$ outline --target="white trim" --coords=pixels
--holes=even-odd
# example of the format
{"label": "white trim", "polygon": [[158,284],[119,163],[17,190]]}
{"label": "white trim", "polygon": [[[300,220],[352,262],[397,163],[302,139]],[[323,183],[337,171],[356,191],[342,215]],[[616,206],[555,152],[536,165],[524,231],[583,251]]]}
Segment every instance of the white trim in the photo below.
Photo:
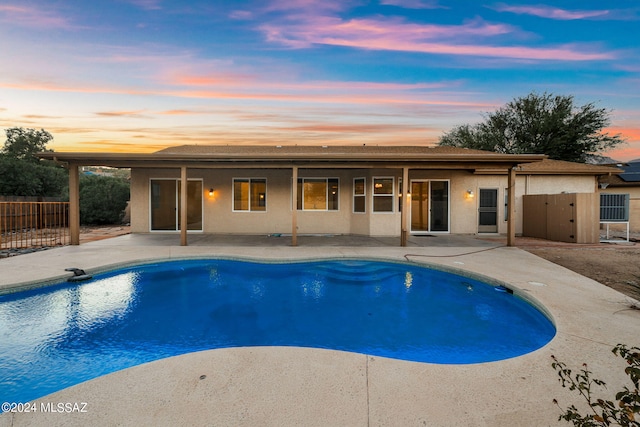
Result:
{"label": "white trim", "polygon": [[[372,214],[395,214],[397,210],[395,196],[396,198],[396,190],[395,186],[396,178],[395,176],[373,176],[371,184],[372,193],[371,210]],[[391,188],[391,193],[375,194],[375,186],[376,180],[382,180],[385,179],[392,179]],[[391,210],[379,211],[375,211],[375,197],[391,197]]]}
{"label": "white trim", "polygon": [[[488,234],[499,234],[500,224],[501,223],[500,218],[500,199],[500,187],[478,187],[477,192],[476,205],[477,215],[476,226],[477,234],[487,235]],[[481,198],[480,194],[482,190],[492,190],[496,192],[496,201],[495,210],[496,220],[495,231],[480,231],[480,206],[479,206]],[[508,206],[503,206],[507,209],[508,209]]]}
{"label": "white trim", "polygon": [[[353,185],[352,192],[352,214],[366,214],[367,212],[366,205],[367,207],[367,188],[366,177],[354,177],[352,181]],[[360,212],[355,210],[355,197],[360,197],[364,198],[364,211]],[[363,180],[364,184],[363,185],[363,194],[356,194],[356,187],[355,180]]]}
{"label": "white trim", "polygon": [[[413,182],[427,182],[428,184],[427,194],[429,209],[427,220],[427,230],[420,230],[414,231],[411,226],[412,206],[404,207],[409,209],[408,216],[408,225],[409,233],[413,235],[438,234],[451,234],[451,179],[444,179],[420,178],[418,179],[410,179],[409,184],[408,191],[410,191]],[[431,190],[431,182],[447,182],[447,231],[431,230],[431,215],[432,211]],[[412,202],[413,200],[413,192],[412,194]]]}

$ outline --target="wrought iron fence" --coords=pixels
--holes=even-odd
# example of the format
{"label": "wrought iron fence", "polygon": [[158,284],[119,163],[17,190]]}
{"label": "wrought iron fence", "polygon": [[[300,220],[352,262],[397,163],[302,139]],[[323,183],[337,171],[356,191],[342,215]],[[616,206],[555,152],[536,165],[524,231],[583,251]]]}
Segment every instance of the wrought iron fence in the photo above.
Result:
{"label": "wrought iron fence", "polygon": [[69,227],[69,202],[0,202],[0,249],[18,249],[56,246],[69,244],[70,240]]}

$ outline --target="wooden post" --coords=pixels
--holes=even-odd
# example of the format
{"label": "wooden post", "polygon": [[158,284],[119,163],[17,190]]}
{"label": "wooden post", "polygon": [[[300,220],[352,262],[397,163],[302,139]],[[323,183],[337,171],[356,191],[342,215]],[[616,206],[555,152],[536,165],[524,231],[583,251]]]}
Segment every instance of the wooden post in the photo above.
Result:
{"label": "wooden post", "polygon": [[181,176],[180,207],[180,224],[181,246],[187,246],[187,183],[188,185],[187,176],[187,167],[182,165],[181,170]]}
{"label": "wooden post", "polygon": [[508,177],[508,210],[507,233],[507,246],[515,246],[515,215],[516,211],[515,206],[515,196],[516,174],[516,166],[509,168]]}
{"label": "wooden post", "polygon": [[401,246],[403,247],[407,246],[408,234],[408,214],[411,207],[410,193],[409,170],[407,167],[403,167],[402,188],[402,201],[403,205],[401,215]]}
{"label": "wooden post", "polygon": [[292,240],[291,242],[292,246],[297,246],[297,212],[298,194],[297,190],[298,172],[298,167],[293,165],[292,174],[292,198],[293,202],[292,211],[292,218],[291,216],[292,224]]}
{"label": "wooden post", "polygon": [[69,222],[70,244],[73,245],[80,245],[80,220],[79,197],[79,169],[77,164],[69,164]]}

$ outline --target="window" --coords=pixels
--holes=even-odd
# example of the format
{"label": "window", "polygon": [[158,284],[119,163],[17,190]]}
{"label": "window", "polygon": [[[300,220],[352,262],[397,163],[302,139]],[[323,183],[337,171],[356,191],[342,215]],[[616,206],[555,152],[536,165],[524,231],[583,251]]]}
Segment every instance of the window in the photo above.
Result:
{"label": "window", "polygon": [[394,177],[379,177],[377,178],[373,177],[373,212],[393,212],[394,194]]}
{"label": "window", "polygon": [[353,213],[362,213],[366,212],[366,178],[355,178],[353,188]]}
{"label": "window", "polygon": [[266,179],[244,178],[235,178],[233,181],[233,211],[266,211]]}
{"label": "window", "polygon": [[297,188],[298,197],[297,198],[297,210],[338,210],[339,190],[339,180],[336,178],[299,178]]}

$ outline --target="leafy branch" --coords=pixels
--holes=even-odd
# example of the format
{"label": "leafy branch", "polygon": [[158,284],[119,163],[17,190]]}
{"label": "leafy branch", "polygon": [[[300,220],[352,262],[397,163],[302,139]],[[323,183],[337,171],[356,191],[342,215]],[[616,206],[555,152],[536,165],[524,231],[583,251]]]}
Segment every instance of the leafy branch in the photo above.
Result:
{"label": "leafy branch", "polygon": [[605,426],[640,427],[640,422],[636,420],[636,415],[640,415],[640,395],[639,391],[640,377],[640,348],[636,347],[629,348],[625,345],[619,343],[612,351],[614,355],[622,357],[628,364],[624,371],[633,384],[633,389],[626,386],[614,396],[617,404],[612,401],[593,397],[594,385],[606,389],[606,383],[601,380],[594,378],[586,363],[582,367],[576,374],[562,362],[552,355],[552,367],[556,370],[562,387],[577,392],[587,402],[590,412],[583,416],[573,404],[564,410],[560,405],[557,400],[553,398],[553,403],[563,411],[557,420],[564,420],[578,427],[598,427]]}

